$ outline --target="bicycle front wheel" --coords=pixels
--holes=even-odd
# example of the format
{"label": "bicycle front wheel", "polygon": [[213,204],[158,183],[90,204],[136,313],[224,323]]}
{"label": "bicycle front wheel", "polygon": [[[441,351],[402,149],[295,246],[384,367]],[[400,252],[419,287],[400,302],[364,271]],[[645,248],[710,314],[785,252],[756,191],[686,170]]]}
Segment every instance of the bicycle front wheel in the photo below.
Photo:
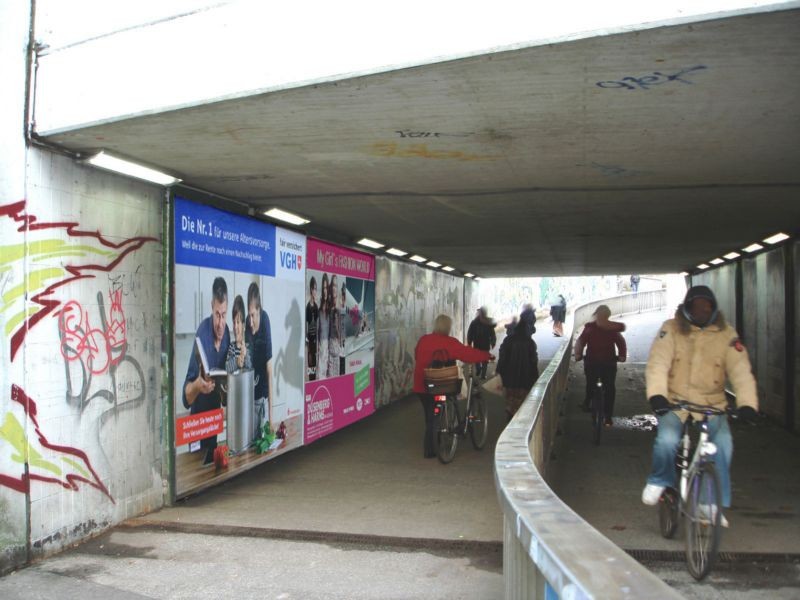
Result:
{"label": "bicycle front wheel", "polygon": [[593,397],[592,410],[593,440],[595,445],[599,445],[601,439],[604,419],[603,413],[604,401],[604,391],[602,387],[597,386]]}
{"label": "bicycle front wheel", "polygon": [[476,450],[481,450],[485,446],[488,434],[488,421],[485,400],[481,397],[473,397],[471,400],[471,406],[470,413],[468,417],[468,423],[471,439],[473,446]]}
{"label": "bicycle front wheel", "polygon": [[458,425],[458,417],[457,408],[455,400],[452,396],[448,396],[445,402],[441,404],[441,410],[434,423],[435,431],[434,440],[435,450],[438,458],[441,463],[446,464],[452,461],[456,451],[458,439],[457,433]]}
{"label": "bicycle front wheel", "polygon": [[721,488],[713,463],[701,463],[689,478],[687,496],[685,505],[686,555],[689,573],[697,580],[701,580],[708,574],[716,561],[721,533]]}

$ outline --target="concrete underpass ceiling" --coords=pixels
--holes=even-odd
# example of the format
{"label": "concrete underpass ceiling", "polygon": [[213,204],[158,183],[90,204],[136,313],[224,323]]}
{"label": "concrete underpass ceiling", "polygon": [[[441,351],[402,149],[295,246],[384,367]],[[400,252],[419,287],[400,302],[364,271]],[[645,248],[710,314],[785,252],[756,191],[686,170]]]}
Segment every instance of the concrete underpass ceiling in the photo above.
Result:
{"label": "concrete underpass ceiling", "polygon": [[337,232],[340,242],[366,236],[484,276],[560,275],[680,271],[778,231],[796,232],[800,217],[800,10],[793,9],[538,46],[225,101],[42,135],[48,141],[79,152],[103,147],[177,173],[190,185],[259,208],[280,206],[312,218],[311,232]]}

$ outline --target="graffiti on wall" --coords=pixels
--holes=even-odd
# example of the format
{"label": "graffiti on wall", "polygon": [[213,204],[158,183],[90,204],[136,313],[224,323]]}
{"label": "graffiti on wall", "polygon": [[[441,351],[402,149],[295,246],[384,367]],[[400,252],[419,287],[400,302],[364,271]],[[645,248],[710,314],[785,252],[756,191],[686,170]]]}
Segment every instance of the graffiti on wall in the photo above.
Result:
{"label": "graffiti on wall", "polygon": [[[146,378],[141,365],[131,354],[130,332],[147,329],[147,314],[142,311],[138,316],[126,315],[124,304],[126,296],[136,296],[141,288],[140,274],[142,264],[128,272],[116,271],[123,259],[158,238],[140,237],[112,240],[96,231],[81,230],[77,222],[42,222],[34,215],[28,214],[25,200],[0,206],[0,251],[0,321],[3,325],[2,338],[8,338],[12,363],[33,328],[46,328],[45,323],[52,323],[52,334],[56,336],[66,375],[66,403],[80,415],[95,400],[99,399],[111,406],[96,414],[97,451],[109,463],[99,434],[109,418],[144,403]],[[40,428],[37,403],[24,392],[22,386],[11,384],[11,410],[0,416],[0,456],[4,456],[0,485],[25,493],[30,490],[30,481],[39,481],[78,491],[82,482],[99,490],[113,502],[112,496],[97,474],[86,452],[76,447],[55,444]],[[64,298],[64,292],[81,289],[93,278],[105,292],[96,292],[96,303]],[[67,286],[83,279],[81,287]],[[98,276],[104,273],[108,280],[100,282]],[[54,320],[42,320],[51,314]]]}
{"label": "graffiti on wall", "polygon": [[704,65],[697,65],[692,67],[686,68],[671,74],[655,71],[649,74],[637,77],[628,76],[624,77],[619,80],[601,81],[596,83],[598,87],[608,89],[648,90],[652,87],[674,82],[690,85],[694,83],[684,77],[697,71],[709,68]]}
{"label": "graffiti on wall", "polygon": [[434,319],[440,313],[448,314],[453,320],[452,336],[463,340],[463,284],[461,279],[385,258],[378,258],[376,262],[376,405],[380,407],[411,393],[413,381],[414,355],[417,340],[424,334],[431,331]]}
{"label": "graffiti on wall", "polygon": [[[5,234],[8,229],[24,235],[16,243],[3,245],[0,263],[0,278],[5,274],[4,285],[0,289],[0,312],[5,318],[5,335],[10,337],[11,360],[13,360],[28,332],[43,319],[61,306],[61,301],[54,297],[54,292],[65,285],[83,279],[92,278],[101,272],[110,272],[130,253],[157,239],[152,237],[134,237],[115,242],[97,232],[81,230],[77,222],[39,222],[37,217],[26,213],[26,200],[0,206],[2,240],[12,239],[12,235]],[[16,282],[12,280],[13,266],[25,260],[28,268],[24,281]]]}
{"label": "graffiti on wall", "polygon": [[[80,489],[79,483],[84,483],[102,492],[114,503],[113,498],[95,471],[88,456],[80,449],[51,443],[41,430],[38,421],[38,411],[36,402],[17,386],[12,384],[11,400],[21,405],[27,423],[23,425],[12,410],[6,413],[0,429],[0,453],[10,458],[10,463],[16,467],[12,473],[0,473],[0,485],[22,493],[30,492],[30,481],[39,481],[58,485],[68,490],[76,491]],[[28,436],[25,430],[32,430],[36,436]]]}

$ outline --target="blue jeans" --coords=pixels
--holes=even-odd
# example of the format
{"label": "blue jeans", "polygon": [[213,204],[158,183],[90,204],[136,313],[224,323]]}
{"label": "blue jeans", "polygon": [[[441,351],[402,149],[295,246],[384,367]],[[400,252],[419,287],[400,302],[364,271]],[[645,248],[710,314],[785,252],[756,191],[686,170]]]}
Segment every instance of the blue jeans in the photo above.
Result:
{"label": "blue jeans", "polygon": [[[682,423],[673,411],[658,417],[658,425],[657,434],[653,448],[653,455],[651,472],[647,479],[647,483],[664,486],[676,487],[676,478],[675,457],[680,441],[682,429]],[[731,497],[730,468],[733,451],[733,445],[731,433],[725,416],[712,416],[709,420],[709,440],[717,445],[717,452],[714,456],[715,467],[721,486],[723,507],[730,507]]]}

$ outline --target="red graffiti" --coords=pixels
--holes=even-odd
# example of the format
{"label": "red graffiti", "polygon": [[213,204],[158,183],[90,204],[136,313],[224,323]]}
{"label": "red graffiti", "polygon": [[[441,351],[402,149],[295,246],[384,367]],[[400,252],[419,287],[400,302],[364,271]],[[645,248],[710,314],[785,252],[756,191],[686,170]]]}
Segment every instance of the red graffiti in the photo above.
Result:
{"label": "red graffiti", "polygon": [[59,330],[61,341],[61,353],[66,361],[80,360],[91,374],[96,375],[106,373],[110,367],[118,364],[124,357],[126,349],[126,332],[125,317],[121,302],[122,290],[108,292],[111,303],[109,319],[102,319],[106,325],[105,329],[93,327],[90,321],[89,314],[77,301],[69,301],[59,313]]}
{"label": "red graffiti", "polygon": [[61,301],[50,297],[55,290],[77,280],[96,277],[91,271],[110,272],[129,254],[139,249],[148,242],[158,242],[156,237],[134,237],[118,242],[111,241],[97,231],[86,231],[78,229],[80,223],[72,222],[38,222],[38,217],[26,213],[26,199],[16,202],[0,206],[0,217],[7,217],[20,224],[16,231],[21,233],[43,230],[61,230],[70,237],[85,237],[94,239],[103,246],[119,250],[119,254],[106,265],[91,263],[65,266],[68,275],[32,296],[30,301],[41,306],[41,310],[27,318],[12,336],[10,341],[11,359],[13,360],[29,330],[45,317],[61,305]]}
{"label": "red graffiti", "polygon": [[41,431],[37,419],[37,407],[35,401],[26,395],[24,391],[16,385],[12,385],[11,392],[11,399],[23,406],[28,422],[28,429],[32,428],[36,435],[41,446],[59,454],[64,458],[81,463],[82,469],[88,471],[92,479],[73,473],[67,474],[61,479],[53,476],[35,472],[30,468],[19,477],[15,477],[0,473],[0,486],[5,486],[21,493],[28,493],[30,489],[30,482],[35,480],[59,485],[68,490],[79,491],[78,483],[84,483],[102,492],[114,503],[114,499],[93,468],[89,459],[85,452],[77,448],[52,444]]}

